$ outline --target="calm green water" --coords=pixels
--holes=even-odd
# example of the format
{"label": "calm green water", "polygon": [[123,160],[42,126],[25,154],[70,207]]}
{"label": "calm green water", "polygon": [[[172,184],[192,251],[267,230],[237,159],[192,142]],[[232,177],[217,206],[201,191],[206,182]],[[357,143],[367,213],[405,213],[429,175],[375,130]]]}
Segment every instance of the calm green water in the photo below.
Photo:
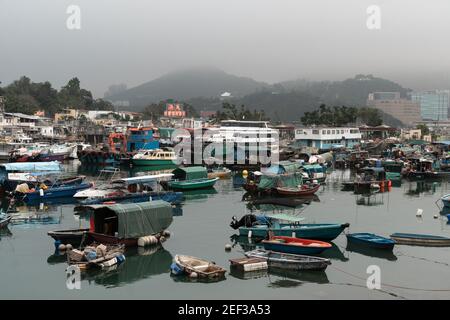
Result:
{"label": "calm green water", "polygon": [[[240,216],[250,211],[242,200],[244,191],[230,180],[222,180],[216,186],[217,192],[202,192],[188,195],[182,207],[182,215],[175,216],[170,229],[172,236],[161,248],[127,251],[127,260],[116,270],[110,272],[90,273],[83,276],[80,290],[70,290],[66,289],[65,258],[54,255],[53,240],[45,234],[50,230],[87,226],[88,222],[73,215],[73,205],[46,205],[41,211],[47,211],[55,224],[34,224],[12,225],[0,236],[0,298],[7,299],[27,298],[36,299],[196,299],[424,299],[450,299],[450,248],[432,248],[405,246],[396,246],[390,255],[378,255],[372,251],[358,252],[347,250],[346,238],[343,234],[334,241],[335,247],[323,256],[333,259],[326,272],[289,274],[285,272],[275,272],[257,275],[253,278],[243,279],[227,273],[226,280],[216,283],[200,283],[176,280],[170,276],[169,267],[174,254],[186,254],[209,259],[229,269],[228,259],[242,256],[242,250],[252,245],[245,239],[240,239],[229,253],[224,251],[225,244],[234,242],[230,237],[236,232],[228,226],[233,215]],[[423,233],[450,236],[450,227],[445,216],[432,217],[440,212],[434,202],[441,196],[450,192],[448,183],[419,183],[404,181],[401,186],[392,188],[391,192],[364,197],[340,191],[340,181],[348,176],[350,172],[336,171],[329,176],[327,184],[318,193],[319,201],[301,208],[286,210],[305,217],[305,223],[350,222],[350,232],[371,232],[387,236],[394,232]],[[381,270],[382,291],[368,290],[366,286],[366,270],[369,265],[378,265]],[[417,208],[423,209],[423,218],[416,218]],[[20,207],[20,211],[29,211],[37,208]],[[73,163],[68,170],[80,170]],[[417,289],[449,290],[445,291],[421,291]],[[266,206],[265,211],[280,210]]]}

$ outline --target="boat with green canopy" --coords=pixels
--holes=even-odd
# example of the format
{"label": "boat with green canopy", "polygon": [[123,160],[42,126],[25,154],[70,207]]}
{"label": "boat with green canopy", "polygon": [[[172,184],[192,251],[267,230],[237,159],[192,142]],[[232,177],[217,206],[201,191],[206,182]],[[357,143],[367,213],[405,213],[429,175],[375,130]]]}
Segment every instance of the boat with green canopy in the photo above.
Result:
{"label": "boat with green canopy", "polygon": [[153,236],[159,239],[164,231],[169,227],[173,220],[173,213],[171,204],[161,200],[155,200],[146,202],[122,204],[112,204],[110,205],[104,204],[83,206],[80,210],[91,213],[91,227],[88,233],[88,237],[97,242],[105,244],[125,244],[125,246],[136,246],[139,238],[144,237]]}
{"label": "boat with green canopy", "polygon": [[177,190],[190,190],[210,188],[214,186],[216,182],[220,178],[208,178],[207,168],[200,166],[195,166],[191,167],[181,167],[176,169],[172,171],[173,179],[161,185],[165,188]]}

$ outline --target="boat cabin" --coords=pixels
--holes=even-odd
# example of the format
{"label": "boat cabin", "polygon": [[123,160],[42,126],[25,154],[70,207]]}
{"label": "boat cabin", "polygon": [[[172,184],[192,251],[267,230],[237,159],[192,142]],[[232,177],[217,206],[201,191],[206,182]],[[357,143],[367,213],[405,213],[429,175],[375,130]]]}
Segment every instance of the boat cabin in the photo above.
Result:
{"label": "boat cabin", "polygon": [[206,168],[201,166],[195,166],[191,167],[184,167],[176,168],[176,169],[172,171],[174,181],[175,180],[179,180],[183,181],[192,180],[207,179],[208,177]]}
{"label": "boat cabin", "polygon": [[126,245],[137,245],[137,238],[159,234],[169,227],[173,219],[173,213],[170,203],[160,200],[136,203],[107,205],[103,204],[84,206],[81,210],[91,213],[91,219],[90,236],[96,241],[103,243],[123,243]]}

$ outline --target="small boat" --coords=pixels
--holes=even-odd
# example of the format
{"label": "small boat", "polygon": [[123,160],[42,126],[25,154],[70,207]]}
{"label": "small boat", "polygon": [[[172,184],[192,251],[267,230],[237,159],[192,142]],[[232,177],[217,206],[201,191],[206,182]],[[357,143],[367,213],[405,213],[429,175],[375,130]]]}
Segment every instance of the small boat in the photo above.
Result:
{"label": "small boat", "polygon": [[275,236],[267,240],[263,240],[262,243],[266,250],[286,253],[297,254],[301,254],[310,255],[319,254],[333,246],[329,243],[321,241],[290,237],[280,236]]}
{"label": "small boat", "polygon": [[106,269],[110,267],[121,263],[125,261],[124,250],[125,252],[125,247],[123,244],[115,245],[104,245],[102,244],[98,245],[93,243],[85,247],[83,251],[77,249],[69,250],[67,253],[67,261],[69,265],[75,265],[79,267],[79,269],[83,271],[94,267],[102,269]]}
{"label": "small boat", "polygon": [[296,188],[284,187],[277,187],[276,189],[278,193],[279,194],[283,196],[303,196],[312,195],[318,191],[320,187],[320,184],[316,183],[312,183],[314,184],[304,184]]}
{"label": "small boat", "polygon": [[10,222],[12,218],[12,216],[8,215],[3,215],[5,216],[0,216],[0,229],[6,228]]}
{"label": "small boat", "polygon": [[83,237],[89,232],[89,229],[70,229],[66,230],[62,230],[48,231],[50,232],[46,233],[56,241],[58,240],[63,244],[70,244],[75,247],[78,247],[81,243],[83,241]]}
{"label": "small boat", "polygon": [[450,246],[450,238],[441,236],[421,234],[396,233],[389,236],[394,240],[396,244],[414,245],[421,246],[440,246],[438,247]]}
{"label": "small boat", "polygon": [[347,234],[347,241],[350,242],[366,245],[370,247],[379,249],[392,250],[395,244],[393,240],[388,238],[382,237],[378,235],[370,233],[355,233],[351,234]]}
{"label": "small boat", "polygon": [[182,255],[176,255],[174,259],[174,265],[171,266],[172,273],[179,275],[182,274],[190,275],[195,272],[199,278],[208,279],[213,279],[222,278],[225,276],[226,270],[212,262],[202,259],[190,256]]}
{"label": "small boat", "polygon": [[301,219],[294,217],[289,218],[285,215],[279,219],[285,221],[291,221],[291,223],[279,223],[278,221],[267,223],[261,223],[257,222],[253,215],[248,215],[241,218],[239,221],[234,217],[230,225],[234,230],[238,229],[240,236],[259,238],[266,238],[269,232],[272,232],[274,236],[283,236],[326,241],[332,241],[342,233],[345,228],[349,227],[349,223],[341,224],[306,224],[300,223]]}
{"label": "small boat", "polygon": [[54,186],[44,189],[39,189],[34,191],[30,190],[30,192],[20,193],[24,195],[23,196],[22,200],[26,202],[32,202],[38,200],[54,198],[73,197],[78,191],[88,189],[92,187],[92,183],[83,183],[85,182],[77,184],[71,185]]}
{"label": "small boat", "polygon": [[215,178],[223,179],[230,178],[231,176],[231,170],[227,168],[223,167],[221,168],[215,168],[210,170],[212,171],[208,171],[208,175],[206,176],[210,179]]}
{"label": "small boat", "polygon": [[176,164],[177,158],[176,154],[173,150],[165,149],[155,149],[153,150],[143,150],[133,156],[132,160],[132,164],[136,166],[152,166],[167,165]]}
{"label": "small boat", "polygon": [[267,260],[269,268],[276,268],[294,270],[298,271],[303,270],[317,270],[315,271],[325,270],[331,263],[330,259],[323,258],[304,255],[292,254],[269,251],[260,249],[256,249],[256,250],[244,252],[245,256],[255,258],[261,258]]}
{"label": "small boat", "polygon": [[174,170],[172,172],[174,175],[174,179],[166,182],[162,185],[167,188],[177,190],[189,190],[211,188],[213,187],[219,178],[213,178],[209,179],[207,176],[207,170],[203,167],[198,166],[196,167],[181,167]]}

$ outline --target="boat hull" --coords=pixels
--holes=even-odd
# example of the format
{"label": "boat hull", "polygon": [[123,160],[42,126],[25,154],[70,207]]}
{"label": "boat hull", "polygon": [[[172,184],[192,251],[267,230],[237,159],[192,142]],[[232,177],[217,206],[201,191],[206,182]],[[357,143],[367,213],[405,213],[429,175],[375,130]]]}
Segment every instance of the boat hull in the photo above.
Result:
{"label": "boat hull", "polygon": [[317,185],[311,188],[304,190],[300,190],[292,188],[277,188],[277,193],[283,196],[306,196],[315,194],[319,189],[320,188],[320,184],[317,184]]}
{"label": "boat hull", "polygon": [[168,160],[158,159],[132,159],[132,164],[135,166],[152,166],[169,165],[173,165],[175,164],[175,160],[167,159]]}
{"label": "boat hull", "polygon": [[196,180],[176,181],[169,181],[167,186],[171,189],[178,190],[188,190],[203,189],[215,187],[214,186],[216,182],[220,178],[214,178],[212,179],[205,179],[200,181]]}
{"label": "boat hull", "polygon": [[421,246],[440,247],[446,247],[450,246],[450,238],[430,235],[416,234],[395,233],[390,236],[395,242],[396,244],[411,245]]}
{"label": "boat hull", "polygon": [[87,235],[89,231],[89,229],[74,229],[72,230],[61,230],[49,231],[47,234],[51,237],[56,241],[59,240],[63,244],[70,244],[75,247],[81,246],[80,245],[83,240],[83,236]]}
{"label": "boat hull", "polygon": [[287,224],[282,224],[278,227],[269,227],[266,225],[262,225],[250,227],[239,227],[239,233],[241,236],[261,238],[265,238],[268,234],[269,230],[276,236],[282,236],[302,238],[316,240],[320,240],[331,241],[338,237],[349,224],[303,224],[298,226]]}
{"label": "boat hull", "polygon": [[257,249],[258,250],[248,251],[244,253],[247,257],[261,258],[266,260],[270,268],[276,268],[299,271],[309,270],[314,271],[321,271],[326,269],[332,262],[328,259],[324,258],[314,257],[303,255],[299,255],[276,252]]}
{"label": "boat hull", "polygon": [[349,243],[353,243],[367,246],[373,248],[385,250],[393,250],[395,243],[393,240],[375,235],[374,234],[362,233],[359,233],[355,234],[347,234],[347,240]]}
{"label": "boat hull", "polygon": [[59,198],[68,197],[72,197],[79,191],[93,187],[91,183],[80,183],[80,184],[65,186],[50,188],[44,191],[42,196],[39,191],[37,191],[25,194],[23,200],[26,202],[31,202],[43,199]]}
{"label": "boat hull", "polygon": [[[320,241],[314,241],[303,239],[292,238],[286,237],[277,237],[270,240],[266,240],[262,241],[265,250],[292,254],[305,255],[311,255],[320,254],[327,249],[331,248],[331,244]],[[284,239],[290,239],[285,242],[278,242],[278,240],[282,240]],[[300,240],[298,241],[294,241],[290,242],[290,240]],[[305,243],[301,243],[302,239]]]}

